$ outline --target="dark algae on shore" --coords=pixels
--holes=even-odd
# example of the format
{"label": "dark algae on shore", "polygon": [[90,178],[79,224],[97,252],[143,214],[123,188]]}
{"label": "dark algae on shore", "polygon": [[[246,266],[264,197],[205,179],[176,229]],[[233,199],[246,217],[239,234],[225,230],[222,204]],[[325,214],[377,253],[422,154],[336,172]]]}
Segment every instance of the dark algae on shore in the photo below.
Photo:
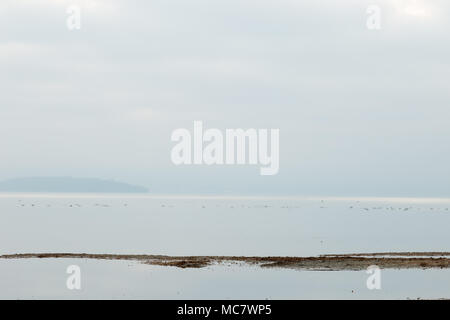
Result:
{"label": "dark algae on shore", "polygon": [[334,255],[323,255],[315,257],[254,257],[232,256],[175,256],[153,255],[99,254],[75,253],[34,253],[2,255],[0,259],[58,259],[62,258],[83,259],[114,260],[126,260],[137,261],[145,264],[163,266],[182,268],[201,268],[217,264],[236,263],[255,265],[265,268],[285,268],[303,270],[337,271],[352,270],[356,271],[363,270],[372,265],[376,265],[381,268],[388,269],[413,269],[450,268],[450,253],[446,252],[394,252],[390,253],[365,253]]}

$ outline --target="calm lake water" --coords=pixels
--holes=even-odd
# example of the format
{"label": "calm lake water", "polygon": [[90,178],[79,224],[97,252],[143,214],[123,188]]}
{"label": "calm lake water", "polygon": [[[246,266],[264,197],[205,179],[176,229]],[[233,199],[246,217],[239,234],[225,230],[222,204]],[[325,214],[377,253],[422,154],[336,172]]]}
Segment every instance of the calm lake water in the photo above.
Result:
{"label": "calm lake water", "polygon": [[1,254],[34,252],[130,253],[180,255],[251,255],[298,256],[338,253],[400,251],[450,251],[450,200],[404,199],[289,199],[165,197],[139,196],[62,195],[1,195],[0,200]]}
{"label": "calm lake water", "polygon": [[[450,251],[450,199],[255,198],[234,198],[109,195],[22,195],[2,194],[0,198],[0,254],[48,252],[107,253],[126,254],[285,256],[311,256],[319,254],[400,251]],[[71,260],[48,260],[31,259],[0,261],[0,298],[75,298],[79,297],[92,298],[334,298],[411,298],[424,297],[433,298],[450,297],[450,272],[446,270],[383,270],[386,283],[382,291],[372,292],[365,287],[366,272],[322,272],[273,269],[265,270],[253,267],[215,266],[197,270],[185,270],[144,265],[135,262]],[[65,268],[70,264],[82,265],[87,284],[80,292],[75,293],[65,288]]]}

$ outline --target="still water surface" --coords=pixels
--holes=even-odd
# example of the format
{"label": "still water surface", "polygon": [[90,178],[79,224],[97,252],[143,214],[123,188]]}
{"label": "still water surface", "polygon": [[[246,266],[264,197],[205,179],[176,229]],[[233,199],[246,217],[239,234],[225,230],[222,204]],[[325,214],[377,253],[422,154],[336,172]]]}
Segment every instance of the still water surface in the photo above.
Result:
{"label": "still water surface", "polygon": [[[2,194],[0,198],[0,254],[50,252],[187,255],[303,256],[336,253],[353,253],[417,251],[450,251],[450,199],[278,198],[187,197],[116,195],[24,195]],[[25,260],[0,260],[0,298],[14,299],[33,298],[138,298],[201,299],[328,298],[359,299],[372,298],[450,298],[450,270],[383,270],[383,290],[369,291],[366,286],[367,274],[363,271],[320,272],[277,269],[263,269],[252,266],[212,266],[202,269],[180,269],[145,265],[131,261],[101,261],[78,259],[29,259]],[[81,291],[71,291],[66,288],[66,267],[72,264],[80,265],[84,282]]]}

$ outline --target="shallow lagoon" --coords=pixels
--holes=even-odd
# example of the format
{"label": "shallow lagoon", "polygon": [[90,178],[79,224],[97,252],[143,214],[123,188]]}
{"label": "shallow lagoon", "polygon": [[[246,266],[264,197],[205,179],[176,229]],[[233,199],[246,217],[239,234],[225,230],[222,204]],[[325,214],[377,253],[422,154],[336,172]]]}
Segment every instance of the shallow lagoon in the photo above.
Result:
{"label": "shallow lagoon", "polygon": [[402,251],[450,251],[450,210],[450,200],[410,199],[382,199],[258,198],[220,198],[143,196],[69,195],[1,195],[0,200],[0,241],[2,254],[33,252],[64,252],[184,255],[306,256],[335,253]]}
{"label": "shallow lagoon", "polygon": [[[310,256],[335,253],[422,251],[449,251],[450,200],[444,199],[253,198],[141,196],[119,195],[19,195],[4,194],[0,196],[0,231],[1,254],[48,252],[67,252],[133,254],[281,256]],[[78,259],[45,260],[30,259],[0,261],[0,297],[5,298],[168,298],[384,298],[437,298],[450,297],[450,270],[383,270],[383,290],[370,292],[365,285],[367,273],[349,271],[327,272],[269,269],[260,269],[250,266],[214,266],[198,270],[151,266],[129,261],[101,261]],[[81,265],[85,286],[79,293],[65,288],[66,269],[69,264]]]}

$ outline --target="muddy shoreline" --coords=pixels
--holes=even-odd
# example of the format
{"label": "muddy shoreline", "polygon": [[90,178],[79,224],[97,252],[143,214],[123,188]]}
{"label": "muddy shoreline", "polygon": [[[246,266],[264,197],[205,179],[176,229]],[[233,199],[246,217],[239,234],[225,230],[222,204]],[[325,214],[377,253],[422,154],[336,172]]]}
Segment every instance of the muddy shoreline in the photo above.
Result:
{"label": "muddy shoreline", "polygon": [[180,256],[146,255],[108,254],[64,253],[33,253],[2,255],[0,259],[60,259],[64,258],[81,259],[112,260],[122,260],[137,261],[145,264],[163,266],[182,268],[202,268],[213,265],[220,264],[242,264],[255,265],[264,268],[283,268],[303,270],[338,271],[354,271],[363,270],[372,265],[376,265],[381,268],[386,269],[415,269],[450,268],[450,252],[391,252],[389,253],[367,253],[322,255],[315,257],[254,257],[232,256]]}

